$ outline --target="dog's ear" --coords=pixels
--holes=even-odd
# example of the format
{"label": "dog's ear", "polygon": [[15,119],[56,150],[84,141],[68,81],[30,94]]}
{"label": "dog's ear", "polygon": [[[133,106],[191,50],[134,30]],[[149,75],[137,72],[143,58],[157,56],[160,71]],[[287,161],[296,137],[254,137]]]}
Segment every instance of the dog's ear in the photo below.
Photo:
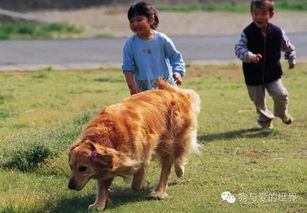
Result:
{"label": "dog's ear", "polygon": [[98,151],[97,151],[96,147],[92,144],[90,144],[90,152],[91,150],[90,156],[91,160],[103,167],[107,168],[112,169],[113,165],[113,159],[112,154],[106,153],[102,153]]}
{"label": "dog's ear", "polygon": [[113,159],[112,155],[108,154],[98,154],[96,160],[97,163],[106,168],[111,169],[113,168]]}
{"label": "dog's ear", "polygon": [[70,162],[71,152],[71,151],[77,147],[78,145],[79,147],[79,143],[77,142],[76,142],[69,148],[68,155],[68,159]]}

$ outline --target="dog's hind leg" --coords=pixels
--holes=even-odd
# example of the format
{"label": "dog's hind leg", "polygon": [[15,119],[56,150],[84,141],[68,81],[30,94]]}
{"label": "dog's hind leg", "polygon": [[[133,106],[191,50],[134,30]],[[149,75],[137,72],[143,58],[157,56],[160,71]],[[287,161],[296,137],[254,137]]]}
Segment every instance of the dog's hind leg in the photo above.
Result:
{"label": "dog's hind leg", "polygon": [[184,167],[187,161],[186,160],[186,156],[189,150],[192,152],[197,153],[199,152],[199,146],[197,143],[197,132],[196,128],[192,128],[192,129],[186,132],[189,134],[186,134],[177,138],[176,147],[174,167],[175,172],[177,176],[178,177],[182,177],[184,174]]}
{"label": "dog's hind leg", "polygon": [[146,176],[148,168],[148,163],[146,162],[147,163],[143,163],[140,169],[133,175],[133,179],[131,187],[132,190],[141,190],[147,188],[149,186],[149,182],[146,180]]}
{"label": "dog's hind leg", "polygon": [[175,160],[174,167],[175,172],[177,177],[182,177],[184,174],[184,165],[186,164],[186,160],[185,157],[182,156],[182,157]]}
{"label": "dog's hind leg", "polygon": [[168,196],[166,193],[167,186],[168,182],[169,175],[174,161],[173,156],[163,156],[161,160],[162,167],[160,177],[159,183],[155,190],[151,193],[151,197],[154,198],[158,199],[162,199]]}
{"label": "dog's hind leg", "polygon": [[108,190],[112,183],[113,179],[114,178],[109,178],[111,179],[103,180],[97,179],[97,191],[96,198],[95,202],[88,207],[89,210],[104,210],[106,205],[110,205],[111,203],[110,199],[108,194],[109,194]]}

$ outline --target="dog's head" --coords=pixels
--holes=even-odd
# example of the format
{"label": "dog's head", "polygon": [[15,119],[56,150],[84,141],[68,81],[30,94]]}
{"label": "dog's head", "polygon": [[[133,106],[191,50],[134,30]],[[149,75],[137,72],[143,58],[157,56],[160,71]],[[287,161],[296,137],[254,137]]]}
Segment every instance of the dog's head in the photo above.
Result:
{"label": "dog's head", "polygon": [[114,168],[114,161],[115,157],[111,150],[107,148],[99,147],[96,148],[92,143],[88,142],[82,143],[77,143],[71,147],[69,154],[69,165],[71,169],[71,175],[68,186],[68,189],[81,190],[91,178],[99,178],[106,179],[112,177],[112,171]]}

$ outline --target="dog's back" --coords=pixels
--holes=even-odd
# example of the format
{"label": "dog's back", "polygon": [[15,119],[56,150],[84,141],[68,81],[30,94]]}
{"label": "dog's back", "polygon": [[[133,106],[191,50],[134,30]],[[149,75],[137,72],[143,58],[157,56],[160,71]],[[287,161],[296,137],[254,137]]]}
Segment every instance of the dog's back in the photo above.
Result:
{"label": "dog's back", "polygon": [[[119,149],[123,149],[126,153],[137,151],[144,152],[145,143],[151,144],[154,148],[162,139],[167,140],[177,138],[193,129],[194,138],[191,143],[185,145],[191,148],[194,152],[198,151],[196,140],[196,136],[197,116],[200,110],[200,98],[198,94],[192,90],[186,89],[182,89],[172,86],[163,80],[158,80],[158,89],[147,91],[128,97],[121,102],[104,108],[89,124],[83,135],[88,135],[95,127],[94,135],[100,135],[101,140],[103,138],[97,129],[104,131],[109,131],[108,136],[113,136],[113,139],[107,139],[112,147]],[[128,150],[131,148],[136,150]],[[103,142],[106,143],[106,138]]]}

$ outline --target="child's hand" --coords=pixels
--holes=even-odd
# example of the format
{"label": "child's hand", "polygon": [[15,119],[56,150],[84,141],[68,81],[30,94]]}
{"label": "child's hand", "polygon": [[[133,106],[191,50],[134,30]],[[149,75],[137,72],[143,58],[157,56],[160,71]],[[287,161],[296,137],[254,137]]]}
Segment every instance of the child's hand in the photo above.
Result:
{"label": "child's hand", "polygon": [[254,55],[250,55],[249,58],[252,62],[258,64],[256,63],[260,63],[258,62],[262,59],[262,55],[260,54],[252,54]]}
{"label": "child's hand", "polygon": [[295,68],[295,64],[289,64],[289,69],[291,69]]}
{"label": "child's hand", "polygon": [[174,79],[176,84],[179,86],[182,84],[182,78],[180,74],[176,73],[174,73],[173,76]]}
{"label": "child's hand", "polygon": [[130,94],[133,95],[141,92],[141,91],[137,86],[133,85],[131,85],[130,87],[129,85]]}

